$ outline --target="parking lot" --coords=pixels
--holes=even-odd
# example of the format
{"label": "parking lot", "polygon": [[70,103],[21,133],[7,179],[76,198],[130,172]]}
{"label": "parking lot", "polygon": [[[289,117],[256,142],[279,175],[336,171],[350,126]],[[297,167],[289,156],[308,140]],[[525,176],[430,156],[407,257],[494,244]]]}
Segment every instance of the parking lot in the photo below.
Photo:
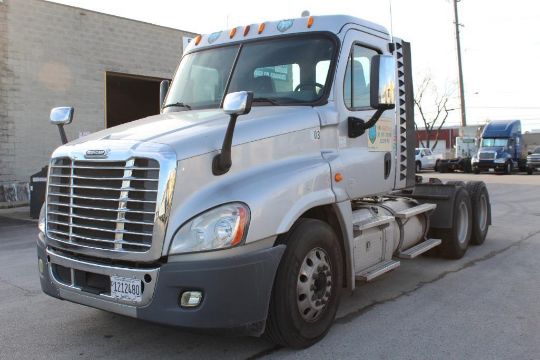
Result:
{"label": "parking lot", "polygon": [[401,268],[368,284],[359,284],[354,294],[344,294],[336,323],[326,338],[309,349],[298,351],[277,348],[261,339],[220,335],[197,334],[157,325],[54,299],[41,293],[37,271],[35,244],[38,223],[26,219],[25,209],[0,210],[0,359],[54,358],[61,359],[88,359],[111,358],[125,359],[182,358],[293,358],[438,359],[442,358],[469,359],[534,359],[540,352],[538,325],[540,321],[540,256],[540,175],[496,175],[438,174],[426,172],[422,176],[464,180],[485,180],[491,195],[493,224],[482,247],[471,247],[463,259],[456,261],[427,257],[402,262]]}

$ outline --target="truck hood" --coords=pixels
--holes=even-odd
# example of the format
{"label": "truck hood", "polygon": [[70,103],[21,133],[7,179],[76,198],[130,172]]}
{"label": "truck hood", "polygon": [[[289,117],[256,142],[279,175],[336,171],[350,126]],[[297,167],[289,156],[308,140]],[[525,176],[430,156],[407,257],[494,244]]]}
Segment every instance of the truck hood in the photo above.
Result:
{"label": "truck hood", "polygon": [[[106,148],[110,142],[123,143],[127,146],[135,146],[141,142],[167,145],[175,151],[179,160],[207,153],[221,149],[223,140],[230,117],[220,109],[198,110],[174,112],[152,116],[125,124],[100,131],[73,141],[61,147],[69,151],[69,147],[96,149]],[[320,123],[317,113],[313,108],[305,106],[259,106],[252,108],[251,112],[238,118],[233,139],[233,146],[313,127],[318,127]]]}
{"label": "truck hood", "polygon": [[482,152],[494,152],[496,155],[495,159],[496,158],[501,158],[510,157],[510,156],[506,148],[504,147],[482,147],[478,150],[478,154],[480,154]]}

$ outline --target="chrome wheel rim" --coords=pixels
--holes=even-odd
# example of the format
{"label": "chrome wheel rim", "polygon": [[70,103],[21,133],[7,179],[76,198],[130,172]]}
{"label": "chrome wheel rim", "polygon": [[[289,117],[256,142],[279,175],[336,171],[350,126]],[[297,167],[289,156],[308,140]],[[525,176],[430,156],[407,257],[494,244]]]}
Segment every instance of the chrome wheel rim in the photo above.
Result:
{"label": "chrome wheel rim", "polygon": [[332,292],[332,268],[329,256],[322,248],[313,248],[306,256],[302,262],[297,280],[297,294],[296,294],[298,310],[302,318],[308,322],[313,322],[319,319],[326,309],[330,297]]}
{"label": "chrome wheel rim", "polygon": [[459,206],[459,211],[457,227],[457,231],[458,241],[460,244],[464,244],[466,240],[469,225],[468,222],[468,209],[465,202],[461,202]]}
{"label": "chrome wheel rim", "polygon": [[485,195],[486,194],[481,194],[480,198],[479,199],[478,216],[479,220],[479,227],[482,232],[485,231],[486,225],[487,227],[488,210],[487,199]]}

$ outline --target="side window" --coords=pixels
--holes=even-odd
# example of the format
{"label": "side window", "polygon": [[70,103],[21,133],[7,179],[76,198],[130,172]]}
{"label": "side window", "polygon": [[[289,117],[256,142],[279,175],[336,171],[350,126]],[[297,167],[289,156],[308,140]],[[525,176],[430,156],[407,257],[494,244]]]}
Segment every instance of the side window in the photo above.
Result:
{"label": "side window", "polygon": [[425,155],[428,156],[432,155],[432,153],[430,149],[426,149],[425,151]]}
{"label": "side window", "polygon": [[345,75],[344,88],[344,101],[347,108],[352,109],[370,107],[370,70],[371,58],[378,54],[375,50],[363,47],[359,45],[353,45],[348,61]]}

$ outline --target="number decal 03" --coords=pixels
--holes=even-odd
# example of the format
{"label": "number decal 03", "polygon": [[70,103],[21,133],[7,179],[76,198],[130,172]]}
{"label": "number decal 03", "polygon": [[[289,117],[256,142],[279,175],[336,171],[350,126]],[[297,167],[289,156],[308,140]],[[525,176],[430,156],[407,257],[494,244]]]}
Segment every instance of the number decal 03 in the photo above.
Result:
{"label": "number decal 03", "polygon": [[316,129],[311,131],[311,139],[314,140],[320,140],[320,129]]}

